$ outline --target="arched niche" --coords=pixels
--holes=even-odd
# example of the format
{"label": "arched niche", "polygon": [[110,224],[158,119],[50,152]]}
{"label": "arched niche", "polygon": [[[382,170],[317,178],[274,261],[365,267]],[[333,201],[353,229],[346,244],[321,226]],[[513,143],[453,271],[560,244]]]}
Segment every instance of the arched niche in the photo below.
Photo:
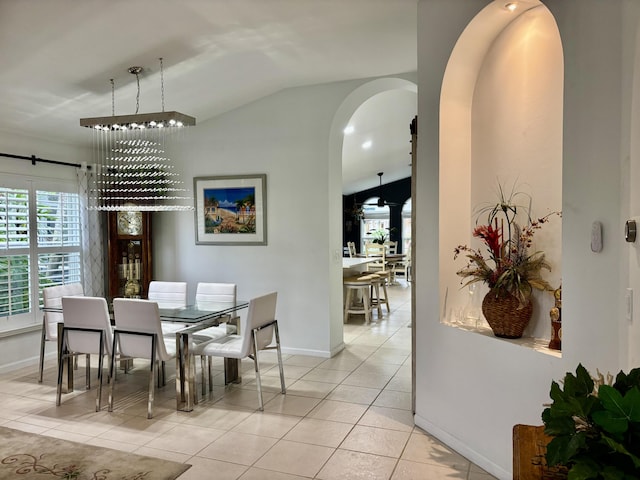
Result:
{"label": "arched niche", "polygon": [[[464,259],[453,260],[453,249],[462,243],[478,249],[482,245],[472,235],[476,217],[473,213],[479,205],[497,202],[498,182],[510,191],[514,185],[532,196],[531,213],[537,217],[562,209],[562,178],[563,52],[558,28],[549,10],[538,0],[517,1],[516,11],[507,10],[504,2],[493,2],[483,9],[468,25],[459,38],[447,64],[440,98],[440,213],[439,236],[441,320],[446,322],[453,311],[464,307],[469,297],[467,290],[461,288],[461,278],[455,273],[465,265]],[[553,271],[544,273],[545,278],[554,286],[561,283],[561,218],[556,218],[535,234],[535,249],[544,251]],[[551,294],[537,292],[534,296],[534,316],[524,336],[550,338],[549,308],[554,304]],[[480,299],[488,288],[481,286]]]}

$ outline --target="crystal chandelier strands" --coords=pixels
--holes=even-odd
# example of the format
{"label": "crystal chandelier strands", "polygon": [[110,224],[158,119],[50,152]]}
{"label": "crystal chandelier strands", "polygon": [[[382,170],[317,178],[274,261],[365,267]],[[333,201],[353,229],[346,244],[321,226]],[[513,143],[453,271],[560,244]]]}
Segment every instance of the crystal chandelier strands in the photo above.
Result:
{"label": "crystal chandelier strands", "polygon": [[139,114],[139,76],[143,67],[131,67],[128,71],[136,76],[137,85],[136,114],[115,116],[114,86],[112,81],[112,116],[80,119],[80,125],[93,130],[93,160],[96,166],[95,179],[90,200],[90,209],[108,211],[148,211],[193,210],[193,201],[190,190],[183,187],[184,183],[175,169],[168,152],[174,153],[185,138],[186,127],[195,126],[195,118],[175,111],[164,112],[164,89],[162,59],[160,59],[160,68],[162,91],[162,112]]}

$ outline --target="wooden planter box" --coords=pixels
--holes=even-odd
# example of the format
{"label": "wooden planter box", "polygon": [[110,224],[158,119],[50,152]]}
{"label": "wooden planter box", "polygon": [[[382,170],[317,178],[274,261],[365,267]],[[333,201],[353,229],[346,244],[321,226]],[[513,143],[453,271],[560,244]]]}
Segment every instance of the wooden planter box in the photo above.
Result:
{"label": "wooden planter box", "polygon": [[565,469],[551,468],[547,467],[545,459],[546,446],[552,438],[544,434],[544,426],[535,426],[518,424],[513,427],[513,480],[559,480],[568,478]]}

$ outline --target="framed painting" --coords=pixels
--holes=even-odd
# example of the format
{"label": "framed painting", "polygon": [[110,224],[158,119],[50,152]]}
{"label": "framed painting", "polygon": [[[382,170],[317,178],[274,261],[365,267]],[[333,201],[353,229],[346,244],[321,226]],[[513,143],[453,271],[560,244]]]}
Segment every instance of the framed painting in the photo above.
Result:
{"label": "framed painting", "polygon": [[194,177],[195,213],[196,244],[235,245],[267,245],[266,196],[266,174],[251,175]]}

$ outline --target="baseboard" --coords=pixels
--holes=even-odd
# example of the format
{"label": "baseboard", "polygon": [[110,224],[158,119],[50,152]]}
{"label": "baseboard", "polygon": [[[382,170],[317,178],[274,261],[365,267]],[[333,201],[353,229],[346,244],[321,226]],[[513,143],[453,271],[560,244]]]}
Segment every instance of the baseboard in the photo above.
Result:
{"label": "baseboard", "polygon": [[[5,364],[0,366],[0,374],[10,373],[17,370],[24,368],[33,366],[35,375],[38,371],[39,356],[36,356]],[[52,353],[45,356],[45,366],[48,358],[54,358],[57,356],[56,353]]]}
{"label": "baseboard", "polygon": [[443,443],[486,471],[500,480],[512,480],[512,473],[505,470],[501,467],[480,454],[458,439],[422,417],[418,415],[414,415],[414,424],[419,427]]}
{"label": "baseboard", "polygon": [[332,354],[331,352],[327,351],[305,349],[287,348],[281,347],[282,353],[288,355],[293,355],[314,356],[324,358],[331,358]]}

